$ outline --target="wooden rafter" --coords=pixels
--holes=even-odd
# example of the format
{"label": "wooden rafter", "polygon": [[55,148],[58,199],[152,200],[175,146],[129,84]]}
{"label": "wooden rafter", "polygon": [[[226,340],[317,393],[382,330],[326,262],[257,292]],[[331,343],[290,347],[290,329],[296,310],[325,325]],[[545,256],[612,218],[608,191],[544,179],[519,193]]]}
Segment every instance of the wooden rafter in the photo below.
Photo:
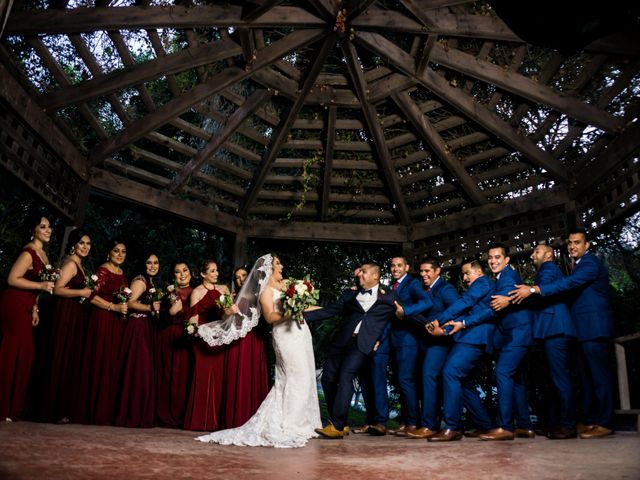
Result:
{"label": "wooden rafter", "polygon": [[336,16],[338,7],[340,3],[340,0],[308,0],[308,3],[312,5],[325,20],[330,21],[335,21]]}
{"label": "wooden rafter", "polygon": [[174,74],[192,68],[221,60],[242,53],[242,47],[229,39],[209,43],[201,46],[190,48],[152,60],[115,72],[111,75],[94,78],[63,89],[58,91],[43,95],[42,102],[48,110],[55,110],[63,106],[83,102],[135,85],[152,80],[161,76]]}
{"label": "wooden rafter", "polygon": [[416,104],[407,93],[399,93],[392,95],[393,99],[404,112],[421,136],[427,143],[449,171],[460,183],[464,191],[471,200],[476,204],[481,205],[487,203],[486,198],[472,177],[466,171],[458,159],[448,151],[445,143],[427,117],[422,114]]}
{"label": "wooden rafter", "polygon": [[367,11],[375,2],[375,0],[359,0],[350,3],[356,4],[347,10],[347,15],[349,20],[359,17],[363,13]]}
{"label": "wooden rafter", "polygon": [[256,171],[252,180],[249,190],[246,195],[239,212],[240,217],[245,218],[254,204],[263,185],[265,178],[271,169],[276,157],[286,140],[292,125],[296,119],[300,110],[304,104],[307,92],[312,88],[328,54],[335,43],[336,34],[332,33],[327,35],[321,47],[316,56],[315,62],[307,73],[297,98],[290,108],[273,137],[271,142],[263,158],[260,166]]}
{"label": "wooden rafter", "polygon": [[320,218],[323,222],[327,220],[329,207],[329,202],[331,190],[331,186],[333,162],[335,139],[337,112],[337,107],[333,106],[329,108],[326,122],[325,139],[324,171],[322,189],[322,198],[320,208]]}
{"label": "wooden rafter", "polygon": [[303,8],[289,6],[275,7],[253,21],[242,20],[242,7],[226,3],[221,5],[193,6],[174,6],[170,8],[160,6],[138,7],[140,6],[96,8],[82,8],[63,10],[37,10],[13,11],[5,29],[5,35],[19,35],[79,33],[107,30],[121,30],[163,28],[181,29],[198,28],[238,28],[245,27],[262,28],[273,27],[320,28],[326,26],[326,22]]}
{"label": "wooden rafter", "polygon": [[534,144],[530,139],[517,133],[513,128],[494,113],[474,101],[474,99],[459,89],[451,86],[447,81],[435,72],[428,69],[421,75],[416,75],[413,58],[394,44],[378,34],[367,32],[359,32],[355,40],[370,50],[380,55],[404,73],[414,78],[420,83],[444,100],[450,103],[466,115],[516,149],[521,151],[531,162],[547,170],[552,177],[566,184],[569,180],[570,174],[557,160]]}
{"label": "wooden rafter", "polygon": [[262,0],[260,1],[256,1],[257,5],[252,9],[247,9],[243,10],[242,19],[248,22],[252,21],[265,14],[269,10],[282,2],[282,0]]}
{"label": "wooden rafter", "polygon": [[380,125],[375,107],[370,103],[367,97],[367,87],[361,66],[358,60],[357,52],[353,43],[349,42],[341,45],[346,61],[347,67],[352,78],[357,95],[360,100],[368,129],[373,137],[373,142],[377,156],[378,161],[381,168],[390,193],[390,196],[397,209],[400,220],[403,225],[408,225],[410,222],[410,218],[403,194],[399,184],[397,174],[393,166],[383,131]]}
{"label": "wooden rafter", "polygon": [[231,115],[223,128],[213,134],[209,141],[201,151],[184,166],[180,173],[171,183],[168,188],[171,193],[175,193],[187,182],[192,175],[194,171],[198,170],[210,157],[214,156],[216,152],[231,135],[233,135],[240,125],[249,117],[266,101],[271,97],[272,93],[266,90],[257,90],[248,98],[244,104],[240,107]]}
{"label": "wooden rafter", "polygon": [[446,49],[441,45],[435,45],[431,53],[431,61],[495,85],[519,96],[562,112],[578,120],[598,127],[609,132],[618,131],[623,125],[623,121],[605,111],[564,93],[558,93],[554,90],[546,86],[517,73],[512,72],[492,63],[454,49]]}
{"label": "wooden rafter", "polygon": [[[251,75],[251,71],[248,71],[234,67],[229,68],[167,103],[145,117],[135,122],[131,126],[105,141],[91,155],[91,164],[94,165],[101,161],[107,156],[134,142],[149,132],[159,127],[200,102]],[[325,34],[319,30],[300,30],[292,33],[259,52],[258,57],[254,63],[252,71],[263,68],[295,49],[300,48],[321,38]]]}

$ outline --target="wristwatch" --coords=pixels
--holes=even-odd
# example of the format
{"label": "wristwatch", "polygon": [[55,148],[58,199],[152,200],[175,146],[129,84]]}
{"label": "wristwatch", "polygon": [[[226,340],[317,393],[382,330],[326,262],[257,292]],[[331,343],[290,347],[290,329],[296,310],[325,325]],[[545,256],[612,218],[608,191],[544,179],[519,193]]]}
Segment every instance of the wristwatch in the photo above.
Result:
{"label": "wristwatch", "polygon": [[536,292],[536,291],[535,287],[531,286],[533,287],[530,287],[529,291],[531,292],[529,293],[535,294]]}

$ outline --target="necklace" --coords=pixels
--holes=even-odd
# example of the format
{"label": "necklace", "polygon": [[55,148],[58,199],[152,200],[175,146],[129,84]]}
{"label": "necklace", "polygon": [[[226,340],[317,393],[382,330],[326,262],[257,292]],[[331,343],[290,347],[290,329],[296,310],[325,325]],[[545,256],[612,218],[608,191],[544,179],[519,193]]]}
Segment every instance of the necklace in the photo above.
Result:
{"label": "necklace", "polygon": [[211,288],[208,287],[206,281],[203,281],[202,284],[205,288],[205,289],[210,291],[215,290],[215,285],[213,284],[211,284]]}

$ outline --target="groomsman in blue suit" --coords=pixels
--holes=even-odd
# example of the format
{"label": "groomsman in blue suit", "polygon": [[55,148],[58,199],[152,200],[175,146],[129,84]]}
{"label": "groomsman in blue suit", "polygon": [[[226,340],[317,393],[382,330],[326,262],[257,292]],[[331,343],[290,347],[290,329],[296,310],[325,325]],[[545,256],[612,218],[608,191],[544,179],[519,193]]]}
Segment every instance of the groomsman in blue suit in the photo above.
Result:
{"label": "groomsman in blue suit", "polygon": [[[568,308],[562,296],[557,295],[538,298],[536,302],[529,302],[533,313],[533,337],[544,349],[552,381],[558,393],[559,405],[557,424],[549,432],[547,436],[551,439],[563,439],[576,438],[574,403],[570,366],[570,357],[571,345],[575,341],[576,331]],[[544,244],[536,246],[531,256],[532,261],[538,271],[534,283],[542,288],[565,277],[554,262],[554,252],[551,246]]]}
{"label": "groomsman in blue suit", "polygon": [[[505,440],[512,440],[516,437],[531,438],[535,436],[529,414],[525,386],[522,380],[521,364],[532,342],[531,315],[528,307],[511,304],[509,294],[514,285],[523,283],[522,278],[509,263],[508,247],[500,243],[489,244],[487,261],[491,270],[496,276],[495,289],[491,305],[497,316],[493,342],[494,348],[499,351],[495,371],[498,399],[497,427],[478,436],[482,440],[490,441]],[[514,429],[513,420],[515,415],[518,428]]]}
{"label": "groomsman in blue suit", "polygon": [[454,339],[450,336],[435,336],[426,330],[426,326],[440,317],[445,310],[456,302],[460,297],[455,287],[440,277],[441,267],[436,258],[425,258],[420,262],[419,272],[425,290],[428,294],[433,304],[431,308],[418,315],[410,318],[425,331],[420,341],[421,359],[421,367],[420,371],[422,382],[421,386],[422,394],[420,427],[416,431],[407,433],[408,438],[428,438],[434,435],[440,430],[439,409],[439,387],[442,370]]}
{"label": "groomsman in blue suit", "polygon": [[452,335],[455,343],[447,357],[443,370],[443,387],[444,399],[443,418],[444,428],[427,440],[431,442],[439,442],[459,440],[463,437],[462,412],[464,404],[477,426],[485,431],[492,427],[492,421],[481,406],[481,401],[473,385],[463,384],[485,352],[491,351],[494,331],[492,320],[495,314],[489,305],[494,288],[493,281],[485,276],[481,265],[477,260],[463,261],[462,268],[463,280],[469,287],[462,297],[443,312],[437,320],[428,325],[428,329],[437,335],[451,328],[448,334]]}
{"label": "groomsman in blue suit", "polygon": [[[412,322],[403,321],[404,316],[409,317],[431,308],[432,302],[427,293],[423,288],[420,281],[409,275],[409,265],[405,257],[399,256],[391,259],[390,270],[393,280],[391,287],[398,297],[398,304],[397,317],[392,321],[390,336],[392,353],[394,357],[396,372],[400,393],[401,413],[400,426],[394,433],[399,436],[405,436],[417,429],[418,419],[418,394],[416,382],[416,370],[418,359],[418,348],[420,332]],[[382,385],[375,387],[380,390]]]}
{"label": "groomsman in blue suit", "polygon": [[316,429],[317,433],[328,438],[343,438],[348,419],[348,412],[354,392],[353,382],[376,347],[386,326],[396,311],[396,294],[390,289],[380,286],[379,282],[381,273],[380,267],[373,263],[367,263],[362,265],[359,275],[360,289],[344,291],[339,299],[322,308],[304,313],[304,320],[309,321],[323,320],[341,314],[346,317],[328,352],[324,363],[321,381],[331,422],[325,427]]}
{"label": "groomsman in blue suit", "polygon": [[605,266],[589,249],[590,244],[585,231],[581,229],[570,232],[567,244],[569,256],[575,261],[570,275],[545,285],[535,285],[531,287],[519,284],[511,293],[513,302],[518,303],[533,294],[540,294],[543,298],[566,292],[571,295],[570,308],[577,334],[582,370],[583,408],[583,425],[578,428],[580,437],[585,439],[602,437],[613,434],[611,426],[614,407],[614,387],[610,364],[610,345],[608,341],[613,334],[613,325],[612,314],[608,299],[609,285],[608,271]]}

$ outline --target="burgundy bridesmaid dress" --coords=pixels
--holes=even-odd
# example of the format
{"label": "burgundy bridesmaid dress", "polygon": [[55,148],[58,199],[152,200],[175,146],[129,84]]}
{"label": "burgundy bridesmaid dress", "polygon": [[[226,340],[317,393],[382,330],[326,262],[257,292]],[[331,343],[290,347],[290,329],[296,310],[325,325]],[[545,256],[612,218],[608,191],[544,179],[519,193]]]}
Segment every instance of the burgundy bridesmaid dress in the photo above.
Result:
{"label": "burgundy bridesmaid dress", "polygon": [[[119,359],[119,384],[116,405],[115,425],[126,427],[153,427],[155,423],[155,403],[156,399],[155,384],[154,353],[154,317],[149,313],[130,310],[126,324]],[[145,291],[138,300],[142,303],[148,303],[147,296],[151,285],[144,276],[138,276],[132,282],[138,280],[144,281],[146,286]]]}
{"label": "burgundy bridesmaid dress", "polygon": [[[83,366],[77,416],[73,421],[99,425],[109,425],[113,424],[115,412],[115,403],[118,384],[118,363],[126,320],[120,313],[92,306],[89,318],[82,364]],[[116,274],[101,266],[96,272],[98,279],[92,297],[98,295],[108,302],[113,302],[114,295],[123,285],[128,286],[126,277],[121,274]]]}
{"label": "burgundy bridesmaid dress", "polygon": [[269,390],[268,373],[267,346],[263,327],[260,323],[244,337],[230,344],[225,353],[224,380],[223,417],[222,422],[224,428],[234,428],[242,425],[251,418],[263,401]]}
{"label": "burgundy bridesmaid dress", "polygon": [[[0,421],[10,418],[14,420],[20,419],[23,415],[34,355],[34,348],[32,318],[32,309],[36,301],[38,291],[8,287],[0,293]],[[32,258],[32,268],[25,273],[24,278],[31,281],[40,282],[39,275],[44,268],[44,264],[33,249],[25,248]]]}
{"label": "burgundy bridesmaid dress", "polygon": [[[194,370],[184,425],[185,430],[215,431],[222,427],[220,419],[222,400],[225,347],[210,347],[200,339],[194,339],[193,343],[194,361]],[[221,318],[222,312],[215,302],[220,297],[220,292],[214,289],[209,291],[191,310],[191,315],[200,314],[199,324],[207,323]]]}
{"label": "burgundy bridesmaid dress", "polygon": [[[70,298],[66,297],[56,297],[52,318],[52,351],[49,368],[49,377],[47,381],[41,405],[42,418],[46,421],[58,422],[64,419],[69,420],[75,415],[80,387],[79,380],[81,376],[84,338],[86,327],[86,310],[79,297]],[[66,284],[69,289],[79,290],[85,288],[86,283],[84,273],[78,268],[77,274]]]}
{"label": "burgundy bridesmaid dress", "polygon": [[175,428],[183,428],[193,368],[193,353],[190,339],[184,335],[184,322],[188,320],[189,306],[189,297],[192,291],[192,287],[185,287],[177,290],[177,294],[182,302],[183,310],[172,316],[167,314],[156,335],[156,353],[157,423],[161,426]]}

